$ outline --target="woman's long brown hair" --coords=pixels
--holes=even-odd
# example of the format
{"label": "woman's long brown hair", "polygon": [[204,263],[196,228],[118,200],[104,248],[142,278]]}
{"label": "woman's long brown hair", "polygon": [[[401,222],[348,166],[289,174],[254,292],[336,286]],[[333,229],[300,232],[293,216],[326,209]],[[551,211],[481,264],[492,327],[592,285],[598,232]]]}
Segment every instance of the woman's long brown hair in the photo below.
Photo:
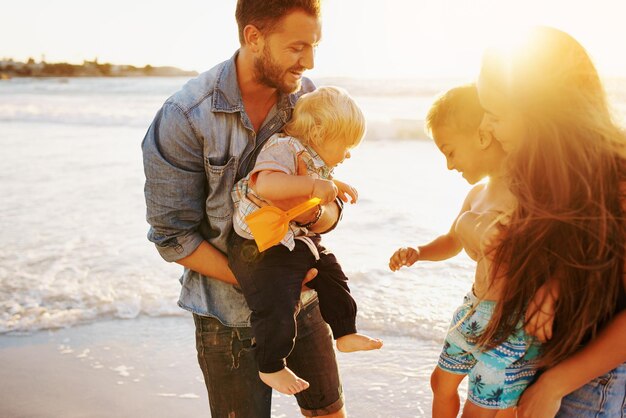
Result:
{"label": "woman's long brown hair", "polygon": [[518,206],[499,244],[493,250],[494,268],[491,276],[503,289],[501,301],[497,305],[491,321],[479,341],[485,346],[493,347],[515,332],[524,315],[528,303],[540,287],[550,279],[557,281],[559,292],[552,338],[543,346],[541,362],[545,367],[557,363],[577,350],[586,339],[593,338],[614,313],[617,299],[623,285],[626,233],[621,202],[625,202],[626,167],[624,157],[625,136],[611,116],[601,81],[586,51],[569,35],[551,28],[536,28],[510,61],[494,52],[485,55],[481,76],[499,86],[523,117],[526,132],[523,143],[509,155],[507,163],[510,189],[518,201]]}

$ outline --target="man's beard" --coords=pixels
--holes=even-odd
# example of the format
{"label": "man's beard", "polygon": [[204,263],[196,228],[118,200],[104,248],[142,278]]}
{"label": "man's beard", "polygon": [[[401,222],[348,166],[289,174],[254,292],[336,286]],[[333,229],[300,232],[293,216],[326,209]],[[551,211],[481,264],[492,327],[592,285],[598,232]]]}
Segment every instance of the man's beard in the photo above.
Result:
{"label": "man's beard", "polygon": [[269,48],[265,44],[263,51],[263,55],[259,58],[255,58],[254,65],[255,75],[258,82],[268,87],[276,89],[285,94],[290,94],[299,90],[301,86],[301,81],[300,79],[289,85],[285,80],[285,76],[288,72],[293,71],[301,72],[303,67],[295,66],[288,69],[282,69],[272,58]]}

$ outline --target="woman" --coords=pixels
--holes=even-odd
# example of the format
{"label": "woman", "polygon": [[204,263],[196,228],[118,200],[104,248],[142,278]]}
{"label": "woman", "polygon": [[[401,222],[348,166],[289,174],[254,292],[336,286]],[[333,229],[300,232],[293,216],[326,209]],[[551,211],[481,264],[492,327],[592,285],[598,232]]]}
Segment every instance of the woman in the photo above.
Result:
{"label": "woman", "polygon": [[570,36],[554,28],[534,28],[520,44],[506,50],[491,50],[485,54],[478,85],[480,100],[486,113],[481,128],[499,140],[507,153],[508,183],[519,204],[501,241],[496,247],[494,277],[504,273],[503,298],[482,338],[482,343],[492,347],[510,334],[526,309],[526,304],[538,291],[547,294],[543,306],[554,306],[552,337],[543,346],[542,365],[547,369],[524,394],[518,405],[518,417],[625,417],[626,412],[626,296],[624,274],[626,234],[626,137],[611,117],[603,87],[597,72],[584,48]]}

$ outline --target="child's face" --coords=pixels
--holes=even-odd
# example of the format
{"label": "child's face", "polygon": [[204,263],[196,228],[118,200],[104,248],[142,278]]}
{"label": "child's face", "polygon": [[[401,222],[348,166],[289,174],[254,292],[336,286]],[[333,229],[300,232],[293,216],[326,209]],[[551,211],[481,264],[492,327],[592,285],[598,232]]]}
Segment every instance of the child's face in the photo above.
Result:
{"label": "child's face", "polygon": [[478,129],[474,134],[469,134],[460,132],[456,129],[444,126],[433,130],[433,134],[434,140],[440,151],[445,155],[448,170],[457,170],[471,184],[475,184],[487,175],[486,168],[484,161],[484,151],[480,145],[480,139]]}
{"label": "child's face", "polygon": [[324,161],[328,167],[334,167],[341,163],[346,159],[351,157],[350,151],[353,147],[345,145],[342,141],[333,140],[326,141],[316,150],[320,156]]}

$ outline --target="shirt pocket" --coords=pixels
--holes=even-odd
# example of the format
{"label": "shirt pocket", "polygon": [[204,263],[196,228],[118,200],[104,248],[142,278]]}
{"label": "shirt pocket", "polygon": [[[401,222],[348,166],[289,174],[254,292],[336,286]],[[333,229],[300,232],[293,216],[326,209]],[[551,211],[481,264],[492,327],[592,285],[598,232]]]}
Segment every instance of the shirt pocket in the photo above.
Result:
{"label": "shirt pocket", "polygon": [[231,219],[233,212],[233,204],[231,196],[231,192],[235,181],[238,164],[238,158],[232,155],[223,165],[221,161],[216,161],[209,157],[205,157],[205,162],[208,188],[207,192],[206,207],[206,212],[209,219],[222,220]]}

